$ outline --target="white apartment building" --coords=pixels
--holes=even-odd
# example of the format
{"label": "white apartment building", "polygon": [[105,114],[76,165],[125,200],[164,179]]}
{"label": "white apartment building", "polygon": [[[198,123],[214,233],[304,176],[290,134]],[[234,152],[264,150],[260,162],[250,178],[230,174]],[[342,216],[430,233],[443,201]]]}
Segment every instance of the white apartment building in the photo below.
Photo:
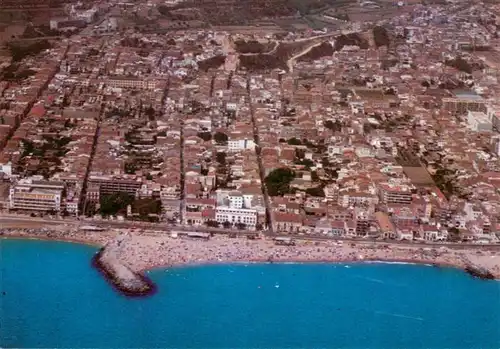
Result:
{"label": "white apartment building", "polygon": [[389,137],[373,137],[370,142],[371,145],[377,148],[392,148],[394,144],[391,138]]}
{"label": "white apartment building", "polygon": [[361,158],[366,157],[374,157],[374,153],[371,148],[363,146],[358,146],[360,147],[356,147],[355,152],[356,156]]}
{"label": "white apartment building", "polygon": [[12,176],[12,165],[10,161],[6,163],[3,163],[5,164],[0,163],[0,173],[2,173],[6,175],[7,176]]}
{"label": "white apartment building", "polygon": [[[490,143],[491,150],[496,156],[500,156],[500,136],[496,135],[491,138]],[[0,171],[1,173],[1,169]]]}
{"label": "white apartment building", "polygon": [[237,190],[232,190],[218,189],[216,192],[216,202],[218,206],[226,206],[234,208],[245,208],[247,209],[254,208],[255,203],[253,202],[255,198],[255,194],[242,194],[242,192]]}
{"label": "white apartment building", "polygon": [[412,192],[410,187],[403,184],[397,185],[386,183],[379,185],[380,195],[383,203],[390,204],[410,204],[412,200]]}
{"label": "white apartment building", "polygon": [[467,202],[464,206],[465,220],[465,222],[474,221],[475,221],[482,217],[483,213],[480,207],[471,203]]}
{"label": "white apartment building", "polygon": [[216,209],[216,221],[220,224],[227,222],[229,222],[234,225],[240,223],[245,224],[246,228],[250,230],[254,230],[257,223],[257,211],[252,209],[238,209],[225,206],[218,206]]}
{"label": "white apartment building", "polygon": [[255,148],[255,142],[251,139],[244,138],[242,139],[229,139],[228,142],[228,151],[231,152],[236,152],[244,150],[254,150]]}
{"label": "white apartment building", "polygon": [[138,192],[142,186],[142,182],[140,178],[133,176],[112,176],[92,174],[89,177],[88,182],[89,186],[93,186],[99,188],[99,194],[111,194],[121,192],[125,192],[135,196]]}
{"label": "white apartment building", "polygon": [[157,86],[157,82],[153,79],[145,79],[133,77],[126,77],[118,76],[116,77],[111,77],[105,80],[105,84],[110,87],[117,88],[126,88],[139,89],[154,90]]}
{"label": "white apartment building", "polygon": [[21,181],[11,187],[9,194],[9,208],[17,210],[50,211],[61,212],[62,204],[62,199],[63,191],[65,187],[63,182],[53,182],[37,180],[30,178]]}
{"label": "white apartment building", "polygon": [[339,193],[337,201],[338,205],[344,207],[348,207],[362,205],[370,205],[377,204],[379,200],[377,196],[369,193],[363,192],[347,192],[345,193]]}
{"label": "white apartment building", "polygon": [[241,209],[244,207],[243,200],[243,196],[238,192],[233,192],[228,195],[229,205],[229,207],[234,208]]}
{"label": "white apartment building", "polygon": [[94,20],[97,16],[97,8],[92,7],[91,9],[81,11],[77,10],[72,6],[70,14],[75,18],[84,20],[88,23],[90,23],[94,21]]}
{"label": "white apartment building", "polygon": [[486,114],[488,118],[488,120],[492,123],[493,129],[494,127],[497,131],[500,130],[500,108],[497,107],[497,108],[489,106],[488,106]]}
{"label": "white apartment building", "polygon": [[332,157],[338,155],[342,154],[343,150],[344,150],[344,146],[342,145],[329,145],[328,148],[328,156]]}
{"label": "white apartment building", "polygon": [[234,225],[238,223],[244,223],[248,229],[253,230],[257,224],[258,214],[258,210],[252,207],[252,202],[255,196],[251,194],[246,195],[238,191],[217,190],[217,194],[216,221],[221,224],[227,221]]}
{"label": "white apartment building", "polygon": [[467,117],[467,121],[468,127],[471,130],[477,132],[491,132],[492,130],[492,123],[490,119],[489,121],[488,115],[482,112],[468,111]]}

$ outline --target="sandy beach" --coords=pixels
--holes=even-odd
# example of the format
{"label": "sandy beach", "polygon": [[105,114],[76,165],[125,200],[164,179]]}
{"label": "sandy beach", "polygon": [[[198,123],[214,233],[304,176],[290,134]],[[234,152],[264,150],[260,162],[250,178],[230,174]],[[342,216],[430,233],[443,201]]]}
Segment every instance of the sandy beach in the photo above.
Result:
{"label": "sandy beach", "polygon": [[451,248],[430,245],[425,248],[416,246],[385,243],[374,244],[370,242],[346,242],[342,244],[332,241],[315,242],[302,240],[297,240],[295,246],[277,246],[271,239],[252,240],[222,236],[216,236],[207,241],[203,241],[180,237],[174,238],[167,234],[141,234],[115,231],[97,232],[70,232],[62,229],[46,231],[19,231],[13,230],[3,231],[3,237],[35,238],[66,241],[89,244],[95,246],[107,246],[120,261],[134,271],[139,272],[156,268],[215,263],[246,262],[336,262],[374,261],[421,263],[464,268],[468,263],[488,269],[496,278],[500,280],[500,250],[464,248]]}

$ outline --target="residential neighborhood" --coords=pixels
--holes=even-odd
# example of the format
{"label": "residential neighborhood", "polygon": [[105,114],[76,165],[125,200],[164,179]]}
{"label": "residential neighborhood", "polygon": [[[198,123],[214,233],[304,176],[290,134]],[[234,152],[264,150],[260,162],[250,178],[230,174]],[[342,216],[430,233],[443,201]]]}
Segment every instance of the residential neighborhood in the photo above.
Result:
{"label": "residential neighborhood", "polygon": [[[77,32],[57,40],[47,40],[10,60],[2,58],[0,90],[0,169],[3,211],[35,216],[52,215],[75,218],[141,221],[192,227],[209,227],[280,234],[424,241],[498,243],[500,235],[500,62],[500,5],[475,2],[465,8],[460,1],[448,1],[446,5],[405,4],[393,17],[367,21],[358,21],[335,28],[272,32],[185,28],[160,33],[131,27],[125,19],[132,9],[120,3],[97,2],[93,5],[71,5],[66,17],[50,19],[53,30],[70,27]],[[159,5],[143,2],[139,8],[150,13]]]}

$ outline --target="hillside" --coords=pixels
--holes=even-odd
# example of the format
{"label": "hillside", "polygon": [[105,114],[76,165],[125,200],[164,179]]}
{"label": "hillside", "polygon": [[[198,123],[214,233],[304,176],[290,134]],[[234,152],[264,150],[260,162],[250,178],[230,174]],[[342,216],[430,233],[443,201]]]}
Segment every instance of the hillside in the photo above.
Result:
{"label": "hillside", "polygon": [[358,46],[362,49],[368,49],[370,45],[369,44],[368,40],[362,37],[361,34],[357,33],[352,33],[345,35],[343,34],[336,37],[335,45],[334,49],[336,50],[334,51],[340,51],[344,46],[348,46],[354,45]]}
{"label": "hillside", "polygon": [[388,32],[386,28],[379,26],[377,26],[373,28],[373,33],[375,44],[378,47],[385,46],[389,46],[390,44],[390,37]]}
{"label": "hillside", "polygon": [[254,53],[265,53],[270,51],[275,47],[274,43],[261,43],[257,41],[253,40],[250,40],[246,41],[241,39],[234,41],[235,50],[239,53],[243,54]]}
{"label": "hillside", "polygon": [[332,56],[335,51],[334,52],[334,47],[328,42],[323,42],[322,44],[313,48],[307,53],[301,56],[296,60],[301,61],[313,61],[321,58],[324,57]]}

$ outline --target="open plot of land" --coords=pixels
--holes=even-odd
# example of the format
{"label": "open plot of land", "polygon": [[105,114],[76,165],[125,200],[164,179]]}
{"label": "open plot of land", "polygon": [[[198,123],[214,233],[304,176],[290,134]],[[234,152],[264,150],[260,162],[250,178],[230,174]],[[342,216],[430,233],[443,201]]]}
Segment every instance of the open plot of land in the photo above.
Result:
{"label": "open plot of land", "polygon": [[312,48],[310,51],[303,55],[298,58],[298,61],[313,61],[322,57],[326,57],[331,56],[334,52],[334,48],[329,42],[325,42],[317,46]]}
{"label": "open plot of land", "polygon": [[26,28],[26,25],[7,25],[9,26],[0,27],[0,43],[6,42],[12,40],[12,38],[16,37],[20,37],[24,32]]}
{"label": "open plot of land", "polygon": [[254,40],[247,40],[239,39],[234,41],[234,45],[237,52],[242,54],[253,53],[268,53],[276,47],[277,43],[273,42],[261,42]]}
{"label": "open plot of land", "polygon": [[384,95],[382,89],[364,89],[356,88],[352,90],[354,90],[356,94],[357,95],[364,99],[369,99],[374,100],[372,99],[380,100],[384,99]]}
{"label": "open plot of land", "polygon": [[223,26],[212,26],[211,28],[215,31],[222,31],[230,33],[236,33],[244,35],[261,34],[270,34],[285,33],[285,30],[278,26],[272,25],[260,26],[256,26],[252,25],[248,26],[227,25],[227,26],[221,25]]}
{"label": "open plot of land", "polygon": [[434,182],[427,170],[423,167],[421,166],[417,167],[411,166],[404,166],[403,169],[404,173],[409,177],[412,183],[419,187],[423,187],[431,185],[434,185]]}
{"label": "open plot of land", "polygon": [[306,15],[307,22],[312,28],[317,29],[322,29],[326,27],[327,28],[331,30],[338,29],[342,28],[346,24],[342,21],[337,19],[326,17],[322,15],[308,15],[307,17]]}
{"label": "open plot of land", "polygon": [[279,26],[285,30],[290,31],[299,30],[303,30],[309,28],[309,26],[308,22],[301,18],[292,18],[288,19],[276,19],[274,22]]}

